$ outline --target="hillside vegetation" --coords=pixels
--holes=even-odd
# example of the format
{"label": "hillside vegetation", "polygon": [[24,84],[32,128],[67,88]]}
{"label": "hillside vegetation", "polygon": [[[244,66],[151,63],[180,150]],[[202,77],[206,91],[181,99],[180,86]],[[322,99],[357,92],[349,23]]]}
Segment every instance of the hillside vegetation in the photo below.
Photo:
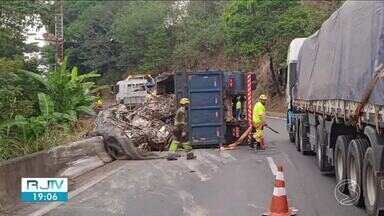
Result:
{"label": "hillside vegetation", "polygon": [[[26,60],[23,56],[23,52],[35,50],[36,46],[23,44],[25,36],[24,31],[28,25],[39,25],[35,20],[38,16],[50,32],[54,32],[54,6],[43,0],[27,1],[4,1],[0,6],[0,92],[0,160],[10,158],[45,149],[63,142],[67,136],[73,137],[77,129],[79,118],[86,114],[92,114],[95,100],[95,84],[111,84],[129,74],[142,73],[150,73],[154,74],[166,71],[213,68],[252,71],[265,78],[258,87],[272,95],[283,95],[285,73],[286,69],[285,61],[288,44],[293,38],[309,36],[317,30],[325,19],[340,5],[340,1],[290,1],[282,0],[264,1],[260,0],[210,1],[64,1],[64,27],[66,61],[60,66],[54,67],[54,49],[51,45],[43,48],[43,60],[30,59]],[[37,66],[43,62],[50,66],[49,71],[43,71]]]}
{"label": "hillside vegetation", "polygon": [[69,57],[70,64],[78,66],[82,71],[97,70],[103,74],[104,80],[119,79],[127,73],[154,73],[184,69],[199,69],[209,67],[219,67],[223,69],[243,69],[257,72],[260,59],[266,56],[270,63],[270,74],[274,83],[282,82],[279,78],[284,74],[287,47],[292,39],[298,37],[306,37],[314,33],[325,19],[333,12],[340,3],[336,1],[323,1],[319,3],[308,1],[295,1],[275,0],[271,1],[257,0],[239,1],[187,1],[183,2],[165,1],[133,2],[113,1],[92,1],[66,2],[65,25],[66,52]]}

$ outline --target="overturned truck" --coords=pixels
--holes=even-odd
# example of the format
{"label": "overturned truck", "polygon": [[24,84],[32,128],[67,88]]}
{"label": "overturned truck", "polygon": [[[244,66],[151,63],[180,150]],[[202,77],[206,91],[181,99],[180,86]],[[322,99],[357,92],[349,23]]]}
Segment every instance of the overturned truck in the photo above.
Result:
{"label": "overturned truck", "polygon": [[321,172],[334,171],[337,183],[349,187],[340,187],[344,193],[350,196],[352,202],[357,206],[365,206],[368,215],[384,215],[384,84],[383,80],[384,74],[384,1],[347,1],[324,23],[318,32],[306,39],[295,39],[291,44],[288,55],[288,77],[287,88],[288,100],[287,127],[291,142],[295,143],[297,150],[303,154],[314,152],[317,158],[317,164]]}
{"label": "overturned truck", "polygon": [[[172,134],[173,117],[176,110],[175,96],[170,94],[168,95],[149,95],[146,100],[143,106],[138,107],[130,112],[125,106],[120,104],[104,110],[99,113],[96,119],[96,127],[93,134],[103,136],[106,150],[115,159],[128,159],[137,160],[163,158],[161,151],[165,150],[171,138]],[[154,151],[158,151],[156,154]]]}

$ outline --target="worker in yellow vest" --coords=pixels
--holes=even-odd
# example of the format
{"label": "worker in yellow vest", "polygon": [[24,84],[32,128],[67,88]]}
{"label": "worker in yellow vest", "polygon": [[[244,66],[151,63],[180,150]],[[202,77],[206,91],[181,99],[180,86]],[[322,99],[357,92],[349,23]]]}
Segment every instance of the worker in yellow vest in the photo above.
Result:
{"label": "worker in yellow vest", "polygon": [[[259,100],[255,105],[253,109],[252,123],[253,125],[254,130],[253,137],[260,146],[261,150],[265,150],[266,146],[264,140],[264,132],[263,130],[266,125],[265,116],[266,111],[265,106],[267,99],[266,95],[262,94],[261,94],[259,98]],[[251,147],[255,147],[252,145],[251,143]]]}
{"label": "worker in yellow vest", "polygon": [[236,118],[237,120],[241,120],[241,116],[242,112],[241,114],[242,108],[241,97],[239,97],[241,96],[237,97],[237,101],[235,105],[236,111]]}
{"label": "worker in yellow vest", "polygon": [[178,155],[176,151],[183,149],[187,153],[186,155],[186,159],[188,160],[197,158],[196,157],[192,151],[192,146],[191,146],[189,141],[187,124],[188,120],[187,113],[188,115],[187,108],[189,106],[190,102],[188,98],[182,98],[179,102],[180,106],[178,110],[176,112],[174,124],[175,127],[173,133],[173,138],[169,148],[169,154],[167,158],[167,160],[177,160]]}

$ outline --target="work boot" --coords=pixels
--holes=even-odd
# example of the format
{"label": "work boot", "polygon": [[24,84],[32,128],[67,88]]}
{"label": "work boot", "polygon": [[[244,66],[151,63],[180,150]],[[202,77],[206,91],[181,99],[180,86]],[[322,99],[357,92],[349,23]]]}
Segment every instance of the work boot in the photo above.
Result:
{"label": "work boot", "polygon": [[258,142],[258,150],[263,151],[267,150],[266,149],[266,146],[265,145]]}
{"label": "work boot", "polygon": [[250,150],[254,150],[255,148],[255,144],[251,139],[249,142],[248,140],[249,148]]}
{"label": "work boot", "polygon": [[194,152],[188,152],[186,156],[186,159],[189,160],[196,159],[196,156],[192,153]]}
{"label": "work boot", "polygon": [[260,146],[259,151],[265,151],[267,149],[263,146]]}
{"label": "work boot", "polygon": [[177,160],[177,155],[175,154],[169,154],[167,158],[168,161]]}

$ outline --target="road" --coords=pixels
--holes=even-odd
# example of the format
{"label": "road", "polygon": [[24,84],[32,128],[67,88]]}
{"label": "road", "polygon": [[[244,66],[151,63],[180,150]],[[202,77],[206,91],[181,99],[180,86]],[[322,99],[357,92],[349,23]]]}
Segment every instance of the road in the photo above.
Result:
{"label": "road", "polygon": [[245,146],[237,150],[227,151],[221,153],[213,149],[202,149],[196,150],[197,160],[189,161],[182,159],[175,161],[158,160],[144,161],[123,161],[119,167],[115,169],[113,173],[107,174],[101,180],[78,192],[65,204],[48,206],[48,216],[83,215],[102,216],[106,215],[153,216],[174,216],[185,215],[202,216],[206,215],[221,216],[246,215],[260,215],[266,210],[270,203],[274,184],[274,177],[270,164],[283,165],[290,205],[299,209],[299,215],[312,216],[358,216],[365,215],[364,210],[351,206],[341,206],[334,197],[335,181],[333,175],[322,175],[317,169],[314,156],[305,156],[298,153],[293,145],[289,143],[283,120],[269,119],[269,125],[282,133],[278,135],[267,131],[266,137],[269,148],[264,152],[256,152],[248,150]]}

